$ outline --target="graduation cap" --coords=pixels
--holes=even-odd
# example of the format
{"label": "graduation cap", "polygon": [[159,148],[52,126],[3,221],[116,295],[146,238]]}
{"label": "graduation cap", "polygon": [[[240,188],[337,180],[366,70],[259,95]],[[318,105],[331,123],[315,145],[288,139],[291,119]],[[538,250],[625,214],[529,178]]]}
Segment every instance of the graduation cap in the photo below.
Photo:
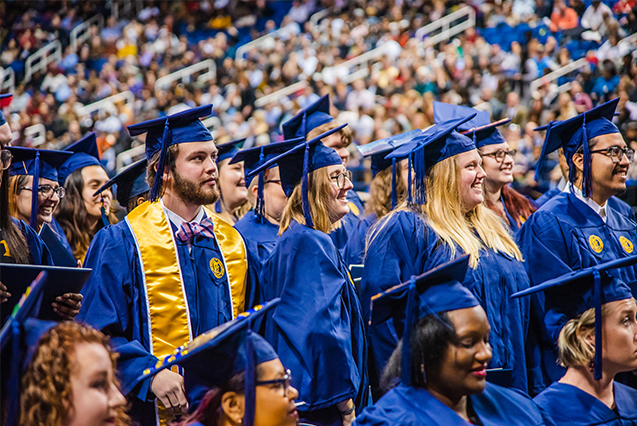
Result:
{"label": "graduation cap", "polygon": [[8,402],[6,406],[8,413],[6,419],[9,425],[17,424],[19,419],[19,407],[20,383],[23,372],[40,338],[46,331],[55,326],[56,322],[38,320],[37,315],[42,303],[43,289],[48,277],[46,272],[41,272],[27,288],[0,331],[0,352],[2,360],[1,365],[3,376],[7,375],[9,380],[3,379],[2,390],[7,396]]}
{"label": "graduation cap", "polygon": [[31,148],[9,146],[5,148],[11,151],[12,157],[12,163],[9,170],[9,176],[24,175],[33,176],[30,226],[35,229],[37,225],[37,215],[39,196],[39,179],[44,178],[58,182],[59,173],[58,169],[72,156],[72,153],[61,151],[44,150]]}
{"label": "graduation cap", "polygon": [[[289,140],[252,148],[236,152],[229,164],[232,164],[243,161],[244,165],[244,171],[246,186],[249,186],[254,176],[250,174],[255,169],[266,162],[287,151],[305,140],[304,138],[296,138]],[[264,201],[263,197],[264,177],[265,170],[261,170],[258,174],[258,191],[255,212],[259,221],[263,221],[263,217]]]}
{"label": "graduation cap", "polygon": [[[200,119],[212,115],[212,103],[201,107],[194,108],[171,115],[128,126],[130,136],[136,136],[147,132],[145,151],[148,162],[156,152],[160,152],[157,170],[162,172],[168,163],[168,148],[173,145],[182,143],[212,141],[212,135]],[[152,185],[149,198],[154,202],[159,198],[163,180],[163,174],[158,172]]]}
{"label": "graduation cap", "polygon": [[256,369],[259,364],[279,358],[272,346],[260,336],[251,330],[251,325],[279,303],[278,298],[257,306],[239,315],[233,320],[212,329],[177,349],[170,355],[159,361],[156,366],[145,370],[139,380],[144,380],[173,365],[178,365],[183,368],[185,393],[193,411],[205,395],[207,391],[215,387],[222,388],[235,375],[245,371],[245,411],[243,425],[252,426],[254,422],[255,404]]}
{"label": "graduation cap", "polygon": [[409,172],[407,197],[408,204],[426,204],[426,185],[425,181],[427,171],[436,164],[446,159],[461,153],[476,149],[474,142],[466,136],[462,135],[454,129],[474,118],[476,113],[458,118],[454,118],[438,123],[426,130],[422,134],[415,137],[409,142],[404,144],[385,157],[387,159],[397,159],[408,158],[408,170],[414,170],[415,184],[413,184],[412,174]]}
{"label": "graduation cap", "polygon": [[595,380],[601,379],[602,349],[602,305],[610,302],[634,298],[631,289],[623,281],[610,275],[610,270],[637,264],[637,256],[631,256],[606,262],[580,270],[571,272],[516,293],[511,296],[513,298],[525,296],[540,291],[544,291],[547,311],[545,317],[545,324],[555,339],[568,320],[575,318],[591,308],[595,309],[595,342],[594,376]]}
{"label": "graduation cap", "polygon": [[[404,325],[401,336],[403,340],[401,364],[401,382],[408,387],[412,382],[411,355],[410,341],[412,329],[418,320],[429,315],[434,315],[443,325],[448,326],[447,322],[441,319],[438,313],[474,307],[480,304],[475,297],[466,287],[461,284],[465,277],[469,260],[469,255],[465,255],[446,263],[419,276],[412,276],[409,281],[394,287],[372,297],[371,304],[372,315],[370,325],[376,325],[394,317],[394,324],[399,324],[404,318]],[[396,327],[397,333],[401,333],[400,327]]]}
{"label": "graduation cap", "polygon": [[371,164],[372,176],[374,177],[381,171],[391,166],[392,168],[392,208],[396,207],[397,202],[396,179],[397,181],[396,168],[397,158],[386,159],[385,157],[399,147],[424,132],[420,129],[416,129],[411,131],[392,136],[372,142],[368,144],[357,147],[360,153],[365,157],[371,157]]}
{"label": "graduation cap", "polygon": [[322,125],[333,121],[333,118],[330,114],[330,104],[329,95],[325,95],[317,101],[301,111],[295,116],[286,122],[282,124],[283,134],[286,140],[299,137],[306,138],[309,133],[314,129]]}
{"label": "graduation cap", "polygon": [[146,180],[146,173],[147,161],[145,158],[135,163],[134,163],[119,173],[107,182],[94,193],[93,196],[100,194],[105,190],[117,184],[117,199],[120,205],[126,206],[129,200],[142,194],[149,191],[150,189]]}
{"label": "graduation cap", "polygon": [[492,123],[488,112],[468,107],[443,103],[434,101],[434,122],[437,123],[454,118],[460,118],[467,115],[473,114],[477,114],[474,118],[458,127],[459,132],[472,138],[478,149],[487,145],[498,144],[506,142],[496,127],[510,122],[511,118],[506,118]]}
{"label": "graduation cap", "polygon": [[275,165],[279,165],[281,184],[283,189],[287,196],[290,197],[295,186],[302,180],[302,205],[306,226],[310,227],[314,226],[310,212],[308,194],[308,176],[310,172],[327,166],[343,164],[341,159],[337,152],[333,149],[325,146],[320,140],[339,131],[348,124],[342,124],[335,128],[325,132],[308,141],[299,144],[266,162],[253,170],[248,174],[248,178]]}
{"label": "graduation cap", "polygon": [[60,168],[58,177],[60,185],[64,185],[68,177],[76,170],[92,165],[97,165],[101,166],[99,155],[99,151],[97,146],[95,133],[91,132],[78,141],[70,145],[63,150],[66,152],[70,152],[73,154]]}
{"label": "graduation cap", "polygon": [[570,169],[569,180],[573,184],[575,180],[575,168],[573,164],[572,157],[581,147],[584,159],[582,192],[585,197],[589,197],[592,193],[591,156],[589,145],[589,140],[595,137],[609,134],[620,133],[616,125],[611,123],[620,98],[616,98],[568,120],[552,122],[535,130],[546,130],[545,141],[535,169],[536,173],[540,172],[545,163],[546,156],[557,149],[562,147]]}
{"label": "graduation cap", "polygon": [[240,150],[239,145],[244,143],[247,138],[242,138],[233,141],[222,144],[216,146],[218,151],[217,156],[217,163],[218,163],[226,159],[232,159]]}
{"label": "graduation cap", "polygon": [[0,126],[4,125],[6,122],[4,115],[1,109],[6,107],[11,103],[13,95],[11,94],[0,94]]}

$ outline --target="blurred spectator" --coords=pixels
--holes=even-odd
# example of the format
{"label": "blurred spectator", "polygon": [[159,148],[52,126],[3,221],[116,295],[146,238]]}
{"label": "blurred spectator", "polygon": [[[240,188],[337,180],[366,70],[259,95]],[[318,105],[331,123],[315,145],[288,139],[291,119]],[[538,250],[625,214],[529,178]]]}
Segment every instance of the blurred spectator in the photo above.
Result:
{"label": "blurred spectator", "polygon": [[553,11],[551,15],[551,25],[550,27],[552,31],[567,30],[576,28],[578,26],[579,22],[578,16],[574,9],[568,7],[564,0],[556,0]]}
{"label": "blurred spectator", "polygon": [[587,9],[582,17],[581,24],[583,28],[589,29],[594,31],[598,31],[604,21],[604,14],[612,16],[612,10],[605,4],[599,0],[593,0],[591,5]]}

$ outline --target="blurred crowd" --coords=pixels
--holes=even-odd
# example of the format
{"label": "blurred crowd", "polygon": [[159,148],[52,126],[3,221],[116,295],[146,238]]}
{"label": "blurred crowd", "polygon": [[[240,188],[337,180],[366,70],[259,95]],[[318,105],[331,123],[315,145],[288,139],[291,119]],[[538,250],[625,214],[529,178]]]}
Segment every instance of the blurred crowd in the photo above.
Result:
{"label": "blurred crowd", "polygon": [[[569,118],[605,100],[620,97],[618,124],[628,144],[637,145],[637,62],[631,53],[636,50],[629,36],[637,31],[635,1],[489,0],[444,1],[440,0],[340,0],[248,1],[232,0],[134,1],[114,14],[113,2],[44,1],[0,4],[1,67],[15,69],[16,87],[8,121],[14,133],[14,145],[32,146],[34,141],[25,135],[24,128],[40,123],[46,127],[45,142],[38,147],[60,149],[92,130],[97,133],[100,150],[109,172],[115,172],[117,155],[139,144],[124,129],[129,124],[209,103],[214,104],[213,134],[220,143],[247,136],[247,146],[281,140],[280,124],[328,92],[333,104],[332,116],[350,124],[357,145],[433,123],[433,100],[466,105],[489,111],[494,121],[507,116],[513,120],[502,132],[516,154],[516,187],[545,190],[559,179],[559,172],[536,177],[532,171],[540,152],[543,134],[533,129],[552,120]],[[416,38],[416,30],[466,5],[475,9],[477,26],[435,45]],[[28,56],[56,38],[62,43],[63,57],[24,83],[25,61]],[[165,87],[155,85],[159,78],[209,59],[216,65],[216,77],[204,80],[176,81]],[[105,16],[103,28],[92,26],[88,40],[73,51],[68,37],[73,27],[97,14]],[[127,90],[134,94],[134,103],[116,102],[113,108],[82,115],[82,107]],[[384,53],[368,62],[358,78],[352,78],[344,62],[380,47]],[[556,80],[531,84],[539,78],[580,58],[586,58],[586,65]],[[264,103],[258,99],[299,82],[307,82],[295,92]],[[264,42],[237,57],[237,48],[270,33]],[[518,39],[503,37],[499,28],[521,29]],[[311,20],[312,14],[326,10],[323,20]],[[356,187],[362,189],[366,177],[360,173]]]}

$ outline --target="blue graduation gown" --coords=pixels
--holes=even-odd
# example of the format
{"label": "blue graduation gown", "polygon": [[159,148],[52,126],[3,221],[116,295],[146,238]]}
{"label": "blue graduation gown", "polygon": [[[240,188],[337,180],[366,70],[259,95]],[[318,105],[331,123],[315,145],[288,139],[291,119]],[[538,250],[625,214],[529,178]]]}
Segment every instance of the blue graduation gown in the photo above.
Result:
{"label": "blue graduation gown", "polygon": [[[355,420],[354,425],[363,426],[399,425],[404,426],[471,426],[472,424],[462,418],[450,408],[435,397],[424,388],[397,386],[384,395],[374,406],[369,407]],[[550,419],[545,416],[529,397],[518,391],[501,387],[487,382],[485,389],[482,393],[469,396],[467,401],[479,418],[483,426],[528,426],[553,425]]]}
{"label": "blue graduation gown", "polygon": [[616,410],[612,410],[601,401],[592,395],[572,385],[556,382],[534,398],[535,403],[557,424],[562,424],[574,426],[600,426],[604,425],[611,426],[637,426],[637,390],[633,389],[618,382],[614,382],[614,391]]}
{"label": "blue graduation gown", "polygon": [[[527,370],[525,342],[527,336],[530,306],[529,301],[524,299],[509,299],[511,294],[529,287],[529,281],[522,263],[504,254],[482,250],[478,267],[469,270],[463,284],[472,291],[485,311],[491,327],[490,339],[493,355],[489,368],[513,369],[512,386],[527,393]],[[371,297],[378,293],[451,260],[449,247],[440,241],[436,233],[425,222],[422,216],[410,211],[400,211],[391,214],[376,226],[381,230],[370,243],[361,282],[362,305],[369,310]],[[399,340],[393,326],[389,321],[369,328],[370,342],[370,377],[378,378]],[[458,248],[455,256],[462,255],[462,251]]]}
{"label": "blue graduation gown", "polygon": [[364,253],[365,249],[366,237],[369,230],[377,221],[377,217],[375,213],[371,213],[359,221],[356,228],[349,237],[344,250],[344,259],[347,265],[356,265],[363,264]]}
{"label": "blue graduation gown", "polygon": [[[627,203],[616,196],[612,196],[607,202],[610,207],[632,220],[637,222],[633,208]],[[545,193],[536,200],[535,202],[539,209],[543,205],[556,195],[564,191],[557,188],[553,188]]]}
{"label": "blue graduation gown", "polygon": [[360,198],[356,192],[352,190],[347,192],[347,197],[349,204],[350,212],[340,220],[340,226],[331,232],[330,236],[334,244],[340,251],[343,256],[345,253],[345,248],[351,236],[355,234],[359,222],[364,216],[364,207]]}
{"label": "blue graduation gown", "polygon": [[367,404],[368,385],[366,351],[367,344],[358,296],[338,251],[326,234],[292,221],[289,228],[284,232],[263,269],[262,286],[264,301],[279,297],[281,301],[266,318],[264,335],[278,353],[283,364],[291,370],[294,377],[294,386],[300,391],[298,400],[306,403],[298,408],[301,416],[314,424],[325,425],[340,421],[335,405],[351,397],[359,410]]}
{"label": "blue graduation gown", "polygon": [[54,232],[57,236],[60,241],[67,250],[71,255],[73,257],[75,257],[72,249],[63,230],[60,225],[54,217],[49,224],[49,225]]}
{"label": "blue graduation gown", "polygon": [[[89,248],[83,266],[92,269],[93,273],[81,291],[84,297],[82,307],[76,320],[86,323],[110,336],[115,349],[120,355],[118,359],[118,371],[123,393],[137,398],[132,398],[131,416],[142,424],[155,424],[154,402],[150,391],[150,378],[140,382],[138,378],[145,369],[156,364],[157,358],[151,354],[152,342],[145,284],[134,236],[125,220],[98,231]],[[231,320],[233,316],[231,298],[226,273],[220,278],[216,278],[208,266],[212,258],[222,259],[216,239],[195,237],[190,254],[186,243],[177,242],[177,253],[181,268],[193,338],[216,326]],[[171,223],[174,233],[177,228]]]}
{"label": "blue graduation gown", "polygon": [[253,210],[249,210],[241,219],[235,223],[234,228],[238,230],[244,239],[248,253],[251,288],[250,295],[246,294],[246,307],[251,307],[256,304],[258,297],[258,292],[257,285],[263,265],[270,255],[279,239],[279,226],[271,223],[267,219],[263,219],[263,223],[260,222]]}
{"label": "blue graduation gown", "polygon": [[50,252],[42,240],[32,227],[31,228],[28,224],[21,220],[16,219],[12,217],[12,222],[21,232],[26,240],[33,264],[38,265],[53,265],[53,261]]}

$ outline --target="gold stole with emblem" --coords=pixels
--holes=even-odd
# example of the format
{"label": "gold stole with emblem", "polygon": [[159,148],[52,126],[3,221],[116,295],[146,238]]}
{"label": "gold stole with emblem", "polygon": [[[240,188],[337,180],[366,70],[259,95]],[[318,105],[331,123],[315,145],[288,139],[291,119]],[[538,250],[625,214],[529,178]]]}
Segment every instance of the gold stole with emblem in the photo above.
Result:
{"label": "gold stole with emblem", "polygon": [[[125,218],[135,238],[144,278],[153,355],[161,360],[192,339],[189,310],[183,285],[176,247],[170,225],[159,202],[145,202],[133,211]],[[212,259],[210,264],[213,274],[219,278],[223,275],[224,262],[227,270],[234,317],[245,310],[245,284],[247,268],[247,259],[245,245],[239,233],[231,226],[206,209],[206,214],[213,219],[215,236],[222,253],[222,260]],[[161,413],[160,419],[163,425],[171,418]]]}

